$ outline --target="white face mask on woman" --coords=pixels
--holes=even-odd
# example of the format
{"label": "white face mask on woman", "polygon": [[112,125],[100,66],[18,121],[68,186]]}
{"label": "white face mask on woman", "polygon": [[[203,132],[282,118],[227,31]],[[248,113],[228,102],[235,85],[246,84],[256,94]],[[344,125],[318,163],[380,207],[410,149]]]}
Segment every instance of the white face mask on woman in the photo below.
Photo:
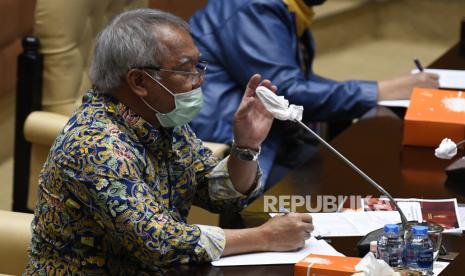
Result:
{"label": "white face mask on woman", "polygon": [[162,127],[167,127],[165,128],[180,126],[188,123],[198,114],[202,107],[203,103],[203,98],[201,86],[197,88],[187,92],[177,93],[172,92],[157,80],[148,73],[144,71],[148,76],[174,97],[175,107],[173,110],[167,113],[162,113],[154,108],[141,97],[141,100],[151,109],[156,112],[156,117],[160,123]]}

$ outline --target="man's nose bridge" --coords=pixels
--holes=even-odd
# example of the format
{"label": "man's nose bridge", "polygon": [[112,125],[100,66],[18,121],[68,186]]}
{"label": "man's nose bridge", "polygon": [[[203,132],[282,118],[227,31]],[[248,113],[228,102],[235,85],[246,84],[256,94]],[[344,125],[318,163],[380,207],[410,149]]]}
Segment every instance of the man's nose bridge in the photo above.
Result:
{"label": "man's nose bridge", "polygon": [[192,77],[192,85],[193,89],[195,89],[201,86],[204,80],[204,74],[198,72],[198,74],[190,76]]}

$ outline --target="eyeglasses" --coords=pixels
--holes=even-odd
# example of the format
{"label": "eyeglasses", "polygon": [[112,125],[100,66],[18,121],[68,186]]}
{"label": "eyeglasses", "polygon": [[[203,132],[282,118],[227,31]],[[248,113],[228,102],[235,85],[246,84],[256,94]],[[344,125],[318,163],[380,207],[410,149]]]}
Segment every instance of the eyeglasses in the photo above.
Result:
{"label": "eyeglasses", "polygon": [[208,63],[207,61],[199,61],[195,66],[195,72],[178,70],[166,69],[156,66],[148,66],[138,67],[136,68],[142,69],[146,69],[165,72],[187,76],[191,78],[192,85],[196,85],[203,81],[203,78],[207,69]]}

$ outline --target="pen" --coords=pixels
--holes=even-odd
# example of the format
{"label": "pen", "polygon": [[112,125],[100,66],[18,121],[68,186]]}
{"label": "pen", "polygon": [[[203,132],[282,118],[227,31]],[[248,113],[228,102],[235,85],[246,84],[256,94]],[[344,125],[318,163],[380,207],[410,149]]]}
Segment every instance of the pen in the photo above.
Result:
{"label": "pen", "polygon": [[419,60],[420,59],[414,59],[414,62],[417,68],[421,73],[422,71],[423,73],[424,69],[422,65]]}
{"label": "pen", "polygon": [[[315,235],[314,234],[314,238],[317,240],[324,240],[329,243],[331,243],[331,239],[328,239],[319,234]],[[279,210],[280,213],[288,214],[290,211],[286,208],[281,207]]]}

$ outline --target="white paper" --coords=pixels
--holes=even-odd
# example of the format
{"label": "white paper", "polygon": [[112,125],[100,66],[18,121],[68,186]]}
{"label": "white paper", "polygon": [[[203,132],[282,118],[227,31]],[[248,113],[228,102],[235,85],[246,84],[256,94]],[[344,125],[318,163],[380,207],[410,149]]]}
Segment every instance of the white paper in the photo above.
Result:
{"label": "white paper", "polygon": [[[314,236],[331,237],[354,236],[363,236],[374,230],[384,227],[385,224],[391,224],[400,223],[400,214],[396,211],[382,211],[378,212],[352,212],[330,213],[308,213],[313,217],[314,232],[312,233]],[[269,214],[273,216],[277,214]]]}
{"label": "white paper", "polygon": [[232,256],[223,257],[216,261],[211,262],[213,266],[235,266],[258,265],[283,264],[295,264],[311,253],[323,255],[340,256],[345,256],[336,250],[324,240],[318,240],[312,236],[310,239],[306,240],[305,245],[302,249],[292,252],[265,252],[244,254]]}
{"label": "white paper", "polygon": [[[439,87],[441,88],[464,89],[465,89],[465,70],[457,70],[437,69],[424,69],[424,72],[439,74]],[[418,73],[419,71],[420,70],[416,69],[411,72],[414,73]]]}
{"label": "white paper", "polygon": [[[445,229],[443,233],[454,234],[461,234],[464,228],[464,224],[460,218],[458,205],[456,198],[446,199],[429,199],[407,198],[396,198],[395,200],[406,217],[410,221],[417,221],[422,222],[424,219],[422,213],[422,203],[435,203],[444,202],[451,203],[455,206],[456,216],[458,224],[458,228]],[[365,201],[362,197],[361,209],[367,211],[370,209]],[[381,199],[386,202],[390,202],[388,198]],[[386,212],[384,211],[374,211],[377,212]],[[374,212],[373,210],[369,212]]]}
{"label": "white paper", "polygon": [[408,108],[410,103],[410,100],[384,100],[382,101],[378,101],[378,105],[382,106],[391,107],[401,107]]}
{"label": "white paper", "polygon": [[[374,230],[384,227],[385,224],[396,224],[401,222],[400,216],[397,211],[368,211],[364,212],[346,212],[324,213],[309,213],[313,219],[314,231],[313,236],[332,237],[355,236],[363,236]],[[456,205],[456,199],[433,200],[411,199],[396,199],[397,203],[404,213],[408,221],[423,221],[420,203],[417,201],[432,201],[436,202],[447,201],[454,201]],[[445,229],[443,233],[456,234],[461,234],[464,224],[459,221],[459,229]],[[270,213],[270,216],[275,216],[275,213]],[[459,217],[458,212],[456,217]]]}
{"label": "white paper", "polygon": [[458,207],[459,219],[462,226],[461,229],[464,230],[465,230],[465,206],[460,206]]}
{"label": "white paper", "polygon": [[449,264],[449,262],[436,261],[433,265],[433,275],[439,275]]}
{"label": "white paper", "polygon": [[[458,223],[458,228],[454,229],[445,229],[443,233],[458,234],[462,234],[463,224],[460,219],[458,204],[456,198],[450,199],[426,199],[408,198],[404,199],[396,198],[398,204],[404,213],[409,211],[402,206],[408,206],[411,210],[416,209],[412,212],[418,213],[418,221],[423,221],[422,213],[421,208],[421,202],[450,202],[452,201],[455,207],[456,215]],[[406,213],[407,220],[415,220],[415,217],[409,217]],[[400,206],[399,203],[404,204]]]}
{"label": "white paper", "polygon": [[421,206],[419,202],[402,201],[398,201],[397,203],[399,207],[407,218],[407,220],[412,221],[422,222],[423,220],[423,216],[421,210]]}

